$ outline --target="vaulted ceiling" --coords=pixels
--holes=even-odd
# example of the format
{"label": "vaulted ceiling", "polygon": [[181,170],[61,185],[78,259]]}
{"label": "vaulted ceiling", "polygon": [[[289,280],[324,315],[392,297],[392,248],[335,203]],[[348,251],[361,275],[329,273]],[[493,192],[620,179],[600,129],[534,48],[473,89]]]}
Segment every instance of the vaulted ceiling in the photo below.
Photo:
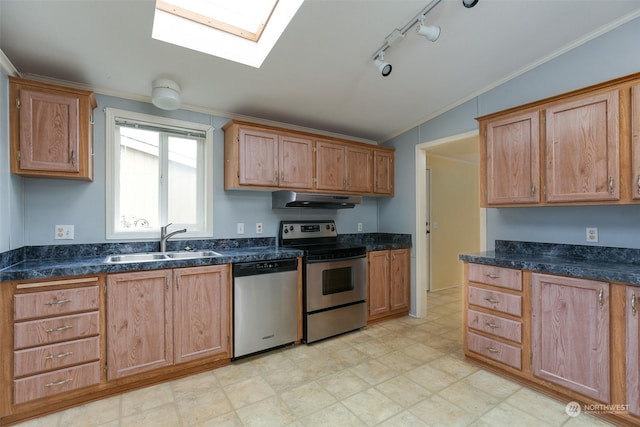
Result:
{"label": "vaulted ceiling", "polygon": [[372,63],[372,56],[394,29],[402,27],[420,12],[430,1],[396,0],[306,0],[259,70],[258,69],[151,39],[155,0],[0,0],[0,48],[20,73],[66,81],[104,93],[135,99],[149,100],[152,80],[167,76],[180,84],[184,107],[226,115],[245,115],[381,142],[408,129],[445,110],[562,52],[640,15],[640,0],[481,0],[474,8],[466,9],[459,0],[444,0],[427,14],[426,23],[438,25],[443,29],[437,42],[428,41],[411,30],[387,51],[384,59],[393,64],[393,73],[383,78]]}

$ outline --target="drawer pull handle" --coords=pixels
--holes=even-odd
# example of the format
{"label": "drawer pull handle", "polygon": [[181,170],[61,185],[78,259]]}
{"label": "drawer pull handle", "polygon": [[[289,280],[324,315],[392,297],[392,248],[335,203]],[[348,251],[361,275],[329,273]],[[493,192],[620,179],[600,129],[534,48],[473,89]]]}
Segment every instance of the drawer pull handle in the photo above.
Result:
{"label": "drawer pull handle", "polygon": [[501,327],[493,322],[485,322],[485,325],[491,328],[492,329],[496,329]]}
{"label": "drawer pull handle", "polygon": [[487,273],[486,276],[487,277],[491,279],[496,279],[500,278],[500,276],[492,273]]}
{"label": "drawer pull handle", "polygon": [[496,304],[500,303],[500,300],[495,299],[490,297],[485,297],[484,299],[492,304]]}
{"label": "drawer pull handle", "polygon": [[56,386],[63,385],[67,383],[72,381],[72,378],[69,378],[59,381],[45,384],[45,387],[51,387]]}
{"label": "drawer pull handle", "polygon": [[491,353],[499,353],[499,350],[492,347],[486,347],[486,350],[490,352]]}
{"label": "drawer pull handle", "polygon": [[64,299],[58,300],[50,301],[44,304],[50,306],[63,304],[68,303],[72,301],[72,299],[66,298],[68,299]]}
{"label": "drawer pull handle", "polygon": [[73,326],[71,325],[64,325],[66,326],[56,327],[58,328],[45,329],[45,332],[48,333],[58,332],[73,328]]}
{"label": "drawer pull handle", "polygon": [[58,359],[66,357],[73,355],[73,352],[69,351],[67,352],[62,353],[55,355],[49,355],[45,357],[45,360],[49,360],[49,359],[53,360],[54,359]]}

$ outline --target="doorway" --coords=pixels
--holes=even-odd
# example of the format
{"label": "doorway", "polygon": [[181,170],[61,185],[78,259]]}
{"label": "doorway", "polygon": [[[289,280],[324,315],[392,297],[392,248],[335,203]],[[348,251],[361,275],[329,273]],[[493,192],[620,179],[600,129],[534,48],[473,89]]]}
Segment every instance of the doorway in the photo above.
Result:
{"label": "doorway", "polygon": [[416,149],[416,312],[417,317],[426,317],[428,292],[435,291],[462,285],[462,265],[458,258],[458,254],[464,252],[477,252],[486,249],[485,212],[479,206],[479,175],[478,132],[474,131],[450,137],[418,144]]}

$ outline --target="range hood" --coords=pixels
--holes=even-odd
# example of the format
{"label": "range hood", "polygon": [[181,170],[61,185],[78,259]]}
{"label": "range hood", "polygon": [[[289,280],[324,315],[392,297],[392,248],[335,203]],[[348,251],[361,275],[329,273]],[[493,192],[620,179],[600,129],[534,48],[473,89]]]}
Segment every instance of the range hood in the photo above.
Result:
{"label": "range hood", "polygon": [[272,193],[272,208],[291,208],[295,207],[310,208],[337,209],[353,208],[357,204],[361,203],[363,197],[351,195],[339,195],[316,193],[307,193],[291,191],[277,191]]}

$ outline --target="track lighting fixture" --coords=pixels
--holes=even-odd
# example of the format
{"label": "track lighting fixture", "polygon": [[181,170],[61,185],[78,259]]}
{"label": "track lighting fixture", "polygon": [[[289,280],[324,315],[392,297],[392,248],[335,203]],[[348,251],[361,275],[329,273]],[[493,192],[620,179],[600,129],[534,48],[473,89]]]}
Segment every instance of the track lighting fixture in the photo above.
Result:
{"label": "track lighting fixture", "polygon": [[439,38],[441,31],[441,27],[437,26],[424,25],[424,16],[420,20],[420,24],[416,28],[417,34],[424,36],[428,41],[435,42]]}
{"label": "track lighting fixture", "polygon": [[[391,73],[392,67],[389,63],[384,62],[384,52],[386,51],[399,40],[403,38],[409,30],[419,23],[416,28],[416,32],[434,43],[439,37],[442,29],[438,26],[425,25],[424,21],[427,14],[443,0],[431,0],[418,14],[403,27],[394,29],[385,39],[383,44],[374,54],[372,58],[376,67],[380,72],[382,76],[387,76]],[[479,0],[462,0],[462,3],[465,8],[471,8],[475,6]]]}
{"label": "track lighting fixture", "polygon": [[384,61],[384,52],[380,52],[374,60],[374,64],[379,71],[383,77],[385,77],[391,74],[392,69],[392,65],[387,62]]}

